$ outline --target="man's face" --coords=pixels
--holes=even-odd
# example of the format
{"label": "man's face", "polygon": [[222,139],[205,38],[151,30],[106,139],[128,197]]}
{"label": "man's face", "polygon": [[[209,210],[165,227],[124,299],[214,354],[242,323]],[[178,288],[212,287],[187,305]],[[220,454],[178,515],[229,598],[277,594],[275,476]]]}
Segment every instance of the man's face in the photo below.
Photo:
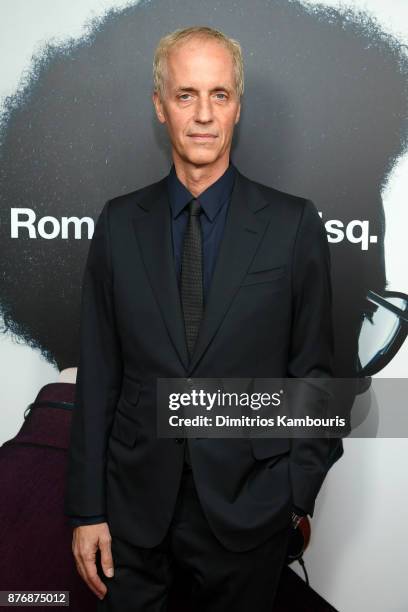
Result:
{"label": "man's face", "polygon": [[197,166],[213,164],[222,159],[228,159],[235,125],[239,121],[240,103],[236,91],[232,55],[225,46],[215,40],[192,39],[176,46],[168,55],[167,70],[164,76],[164,99],[161,101],[157,93],[152,94],[158,118],[161,123],[166,123],[173,149],[173,154],[183,161]]}

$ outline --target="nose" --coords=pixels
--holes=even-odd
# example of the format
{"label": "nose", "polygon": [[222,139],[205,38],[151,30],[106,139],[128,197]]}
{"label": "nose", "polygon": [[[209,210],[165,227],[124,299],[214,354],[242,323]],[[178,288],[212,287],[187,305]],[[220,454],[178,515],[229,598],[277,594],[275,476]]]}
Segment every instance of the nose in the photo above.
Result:
{"label": "nose", "polygon": [[210,99],[204,97],[200,98],[200,96],[197,101],[196,108],[195,118],[197,122],[202,123],[207,123],[212,120],[212,108]]}

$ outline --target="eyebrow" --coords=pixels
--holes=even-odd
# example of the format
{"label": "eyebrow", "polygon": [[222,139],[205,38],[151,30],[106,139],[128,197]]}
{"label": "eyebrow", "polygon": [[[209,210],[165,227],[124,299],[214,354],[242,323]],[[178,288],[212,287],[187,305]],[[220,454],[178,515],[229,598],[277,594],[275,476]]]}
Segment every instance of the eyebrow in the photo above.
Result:
{"label": "eyebrow", "polygon": [[[199,91],[195,88],[190,86],[180,86],[175,89],[176,93],[181,91],[186,92],[195,92]],[[210,90],[210,92],[218,91],[221,90],[226,91],[230,93],[232,90],[231,88],[225,85],[217,85]]]}

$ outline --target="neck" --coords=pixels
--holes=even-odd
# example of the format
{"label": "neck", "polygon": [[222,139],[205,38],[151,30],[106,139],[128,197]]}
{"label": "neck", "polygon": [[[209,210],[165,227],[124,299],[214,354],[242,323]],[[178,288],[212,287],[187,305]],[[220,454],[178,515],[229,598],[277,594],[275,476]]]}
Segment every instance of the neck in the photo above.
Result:
{"label": "neck", "polygon": [[194,197],[198,197],[203,192],[223,175],[229,166],[229,155],[213,164],[203,165],[198,166],[180,159],[175,156],[173,158],[176,173],[178,178]]}
{"label": "neck", "polygon": [[76,383],[77,371],[77,367],[71,367],[63,369],[61,372],[60,370],[59,376],[57,382],[61,382]]}

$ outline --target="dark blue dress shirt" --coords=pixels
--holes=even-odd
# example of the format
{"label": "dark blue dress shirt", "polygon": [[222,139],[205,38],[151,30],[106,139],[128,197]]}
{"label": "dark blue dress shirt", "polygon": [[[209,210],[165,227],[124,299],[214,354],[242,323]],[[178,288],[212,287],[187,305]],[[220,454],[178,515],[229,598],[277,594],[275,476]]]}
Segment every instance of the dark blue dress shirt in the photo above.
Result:
{"label": "dark blue dress shirt", "polygon": [[[236,172],[235,166],[230,162],[224,174],[200,194],[197,198],[202,208],[200,219],[202,234],[203,256],[203,294],[205,304],[213,274],[221,240],[224,230],[227,213]],[[188,220],[188,204],[194,197],[179,179],[173,165],[167,178],[167,184],[172,221],[172,229],[173,251],[177,277],[180,285],[182,252],[184,235]]]}

